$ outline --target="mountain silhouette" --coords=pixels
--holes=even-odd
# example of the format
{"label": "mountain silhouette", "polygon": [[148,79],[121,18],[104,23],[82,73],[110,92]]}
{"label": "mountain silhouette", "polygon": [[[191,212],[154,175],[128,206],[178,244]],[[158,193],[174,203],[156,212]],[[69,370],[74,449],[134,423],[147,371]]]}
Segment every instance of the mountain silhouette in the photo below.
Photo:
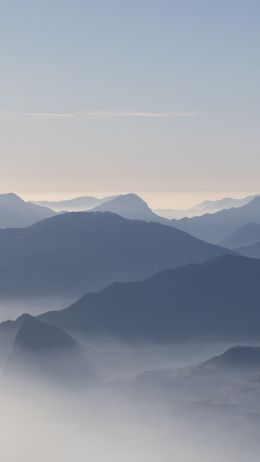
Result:
{"label": "mountain silhouette", "polygon": [[220,398],[223,400],[231,401],[234,384],[242,384],[250,380],[254,377],[258,377],[260,373],[260,347],[246,346],[236,346],[230,348],[220,355],[196,365],[174,370],[157,370],[144,372],[138,375],[133,384],[134,389],[146,392],[153,391],[164,395],[181,399],[204,400]]}
{"label": "mountain silhouette", "polygon": [[240,199],[227,197],[221,199],[215,200],[206,200],[194,206],[194,209],[204,213],[214,213],[225,209],[236,208],[246,205],[258,196],[256,195],[252,195],[254,196],[248,196],[244,198]]}
{"label": "mountain silhouette", "polygon": [[226,209],[213,214],[206,214],[199,217],[187,218],[180,220],[172,220],[172,224],[178,228],[187,232],[196,237],[212,243],[216,243],[223,242],[223,240],[243,226],[247,225],[249,223],[253,223],[260,224],[260,197],[258,196],[244,206],[236,208]]}
{"label": "mountain silhouette", "polygon": [[219,200],[206,200],[200,203],[195,205],[191,208],[182,210],[162,209],[155,210],[155,213],[165,218],[171,219],[175,218],[175,219],[179,220],[186,217],[197,217],[209,213],[215,213],[222,210],[231,208],[236,207],[240,207],[245,205],[252,201],[256,196],[248,196],[242,199],[228,198],[223,198]]}
{"label": "mountain silhouette", "polygon": [[55,212],[45,207],[43,207],[27,202],[23,201],[20,197],[12,193],[6,194],[0,194],[0,228],[14,228],[25,227],[35,223],[43,219],[51,217],[55,215]]}
{"label": "mountain silhouette", "polygon": [[210,339],[238,341],[259,338],[260,330],[260,314],[259,307],[260,287],[259,283],[260,271],[260,261],[237,256],[222,256],[201,264],[193,264],[160,273],[144,281],[114,284],[97,293],[87,294],[70,307],[61,311],[45,313],[40,318],[72,332],[79,332],[85,335],[100,336],[110,336],[132,341],[143,340],[164,342],[197,339]]}
{"label": "mountain silhouette", "polygon": [[135,194],[127,194],[118,196],[96,207],[95,207],[94,211],[105,212],[110,212],[115,213],[123,217],[128,219],[141,220],[152,222],[152,221],[166,224],[171,225],[169,221],[155,214],[149,207],[145,201]]}
{"label": "mountain silhouette", "polygon": [[111,213],[86,212],[61,214],[24,229],[4,230],[0,233],[0,293],[2,298],[6,297],[67,295],[76,298],[88,291],[97,290],[115,281],[141,280],[164,269],[175,267],[192,262],[201,262],[230,251],[201,241],[177,229],[156,223],[128,220]]}
{"label": "mountain silhouette", "polygon": [[10,353],[7,358],[4,370],[5,374],[19,373],[19,377],[47,379],[56,380],[60,381],[67,386],[73,384],[93,380],[93,373],[88,363],[87,358],[83,353],[79,343],[63,330],[55,326],[43,322],[38,319],[27,314],[19,318],[13,323],[14,329],[17,329],[17,333],[12,345]]}
{"label": "mountain silhouette", "polygon": [[258,242],[260,242],[260,224],[253,223],[249,223],[244,226],[240,228],[230,235],[224,240],[221,243],[222,246],[232,249],[249,246],[254,244]]}
{"label": "mountain silhouette", "polygon": [[34,353],[38,351],[69,348],[77,348],[77,342],[67,333],[63,330],[55,326],[42,322],[37,318],[27,314],[26,314],[17,319],[20,325],[13,345],[14,349],[22,349]]}
{"label": "mountain silhouette", "polygon": [[251,258],[255,258],[260,259],[260,242],[258,242],[249,246],[241,247],[236,249],[237,253],[238,253],[241,255]]}
{"label": "mountain silhouette", "polygon": [[66,211],[70,212],[84,211],[92,209],[97,206],[105,202],[110,200],[116,196],[108,196],[103,198],[99,198],[92,196],[81,196],[74,198],[65,200],[57,201],[33,201],[33,203],[39,205],[47,207],[57,212]]}
{"label": "mountain silhouette", "polygon": [[247,369],[247,370],[251,369],[253,370],[258,369],[260,373],[260,347],[250,346],[236,346],[228,349],[224,353],[209,360],[203,363],[203,367],[209,367],[218,369],[222,368],[235,369]]}

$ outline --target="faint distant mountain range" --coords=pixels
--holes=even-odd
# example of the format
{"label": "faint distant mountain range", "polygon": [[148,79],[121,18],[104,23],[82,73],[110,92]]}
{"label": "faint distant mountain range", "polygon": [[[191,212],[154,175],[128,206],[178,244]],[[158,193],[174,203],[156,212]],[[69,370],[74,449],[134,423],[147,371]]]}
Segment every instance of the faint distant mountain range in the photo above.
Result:
{"label": "faint distant mountain range", "polygon": [[250,246],[260,241],[260,224],[253,223],[249,223],[244,226],[228,236],[227,238],[222,241],[221,245],[228,248],[233,249]]}
{"label": "faint distant mountain range", "polygon": [[[225,198],[214,201],[205,201],[196,205],[190,209],[184,210],[160,209],[154,210],[154,213],[164,218],[170,219],[174,218],[179,219],[186,217],[200,216],[206,213],[212,213],[233,207],[240,207],[250,202],[255,196],[249,196],[243,199]],[[99,198],[92,196],[82,196],[66,200],[56,201],[31,201],[35,204],[47,207],[57,212],[66,211],[84,211],[93,209],[100,206],[105,203],[117,198],[129,197],[130,200],[131,196],[139,197],[135,194],[120,194],[122,195],[106,196],[108,197]],[[113,211],[111,210],[107,210],[103,209],[103,211]]]}
{"label": "faint distant mountain range", "polygon": [[168,219],[181,219],[186,217],[191,218],[191,217],[200,216],[209,213],[215,213],[222,210],[231,208],[235,207],[239,207],[243,206],[247,204],[257,196],[256,195],[252,196],[248,196],[242,199],[229,198],[225,198],[218,200],[213,201],[207,200],[195,205],[190,209],[182,210],[164,209],[160,209],[154,210],[157,214]]}
{"label": "faint distant mountain range", "polygon": [[206,214],[199,217],[187,218],[180,220],[173,220],[171,221],[174,226],[187,232],[196,237],[212,243],[220,243],[232,233],[236,232],[240,228],[250,223],[260,224],[260,197],[258,196],[245,205],[240,207],[227,209],[211,214]]}
{"label": "faint distant mountain range", "polygon": [[64,310],[44,314],[40,318],[49,323],[54,324],[68,331],[86,336],[113,337],[129,341],[156,341],[169,342],[199,339],[204,340],[246,341],[259,338],[260,332],[260,313],[259,309],[260,289],[259,281],[260,275],[260,261],[237,256],[222,256],[201,264],[193,264],[162,272],[149,279],[139,282],[120,283],[114,284],[97,293],[87,294],[70,307]]}
{"label": "faint distant mountain range", "polygon": [[27,202],[23,201],[20,197],[12,193],[6,194],[0,194],[0,228],[12,228],[25,227],[33,224],[43,219],[51,217],[55,215],[54,211],[45,207],[40,206]]}
{"label": "faint distant mountain range", "polygon": [[69,212],[86,211],[92,209],[97,206],[103,204],[103,203],[112,199],[117,196],[108,196],[103,198],[99,198],[92,196],[83,196],[79,197],[66,200],[56,201],[33,201],[33,203],[38,205],[47,207],[57,212],[67,211]]}
{"label": "faint distant mountain range", "polygon": [[48,206],[57,212],[66,211],[95,211],[116,213],[124,218],[133,219],[137,219],[147,221],[154,221],[167,224],[167,220],[159,216],[152,211],[146,202],[137,195],[132,193],[115,196],[110,196],[100,199],[89,196],[76,198],[74,199],[57,202],[46,201],[38,202],[36,204]]}
{"label": "faint distant mountain range", "polygon": [[161,217],[169,220],[174,219],[180,220],[181,219],[185,217],[189,217],[200,216],[202,213],[194,209],[179,210],[177,209],[164,209],[160,208],[162,209],[153,209],[154,213]]}
{"label": "faint distant mountain range", "polygon": [[230,251],[226,249],[203,242],[175,228],[157,223],[148,223],[143,221],[129,220],[111,213],[89,212],[71,212],[57,215],[24,229],[10,229],[0,231],[0,292],[1,298],[7,297],[38,296],[64,296],[78,297],[88,291],[97,290],[115,281],[140,280],[162,270],[193,262],[201,262]]}

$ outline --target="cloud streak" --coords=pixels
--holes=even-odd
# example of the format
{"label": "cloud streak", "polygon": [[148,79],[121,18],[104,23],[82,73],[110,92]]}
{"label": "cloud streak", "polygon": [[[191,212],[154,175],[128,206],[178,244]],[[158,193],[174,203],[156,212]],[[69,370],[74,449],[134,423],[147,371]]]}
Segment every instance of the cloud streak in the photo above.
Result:
{"label": "cloud streak", "polygon": [[135,119],[171,119],[190,118],[198,116],[198,113],[194,112],[155,112],[120,110],[102,110],[98,111],[67,112],[0,112],[0,119],[14,118],[37,119],[51,119],[55,120],[70,119],[77,119],[81,120],[85,119],[92,120],[112,120]]}

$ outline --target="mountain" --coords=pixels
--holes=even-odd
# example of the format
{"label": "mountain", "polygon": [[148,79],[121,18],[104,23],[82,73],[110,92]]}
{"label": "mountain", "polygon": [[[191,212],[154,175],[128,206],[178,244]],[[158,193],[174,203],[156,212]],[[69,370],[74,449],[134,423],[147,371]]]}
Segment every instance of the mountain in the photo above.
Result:
{"label": "mountain", "polygon": [[193,207],[195,210],[199,211],[204,214],[207,213],[213,213],[226,209],[234,208],[238,208],[248,204],[249,203],[255,198],[258,196],[256,195],[252,196],[248,196],[244,198],[240,199],[232,198],[223,198],[219,200],[207,200],[202,202],[198,204]]}
{"label": "mountain", "polygon": [[204,362],[202,366],[206,368],[217,369],[226,369],[230,370],[238,369],[239,371],[244,370],[258,370],[260,374],[260,347],[248,346],[236,346],[228,349],[222,354]]}
{"label": "mountain", "polygon": [[260,242],[258,242],[249,246],[241,247],[236,249],[237,253],[244,256],[251,258],[255,258],[260,259]]}
{"label": "mountain", "polygon": [[32,378],[38,377],[58,380],[64,382],[65,379],[67,385],[91,378],[92,372],[86,357],[83,353],[78,342],[71,337],[68,333],[57,327],[43,322],[36,318],[27,314],[22,316],[13,324],[17,332],[14,340],[11,346],[10,352],[7,358],[4,370],[7,375],[18,373],[28,378],[28,373]]}
{"label": "mountain", "polygon": [[135,389],[147,392],[152,391],[180,399],[205,400],[213,399],[232,401],[232,394],[236,389],[235,384],[241,384],[254,378],[259,376],[260,372],[260,347],[246,346],[236,346],[230,348],[220,355],[197,365],[174,370],[163,370],[147,371],[142,373],[137,376],[133,384]]}
{"label": "mountain", "polygon": [[258,196],[249,196],[243,199],[225,198],[213,201],[207,200],[193,206],[192,208],[184,210],[162,209],[155,210],[154,212],[163,217],[168,219],[172,219],[174,218],[179,220],[186,217],[190,217],[189,218],[203,215],[207,213],[215,213],[222,210],[231,208],[235,207],[239,207],[243,206],[247,204],[251,201]]}
{"label": "mountain", "polygon": [[142,220],[152,222],[152,221],[166,224],[171,225],[169,221],[155,214],[149,207],[145,201],[135,194],[127,194],[125,195],[121,195],[116,197],[111,200],[104,203],[96,207],[95,207],[93,211],[104,212],[108,212],[115,213],[125,218],[135,220]]}
{"label": "mountain", "polygon": [[75,213],[71,212],[55,216],[24,229],[4,230],[0,233],[0,290],[1,298],[30,296],[35,297],[67,296],[77,298],[88,291],[97,290],[115,281],[141,280],[163,269],[175,267],[192,262],[201,262],[230,251],[198,240],[187,234],[174,228],[156,223],[128,220],[112,213],[82,212]]}
{"label": "mountain", "polygon": [[197,339],[213,339],[229,341],[238,341],[259,338],[260,332],[260,313],[259,309],[260,289],[259,281],[260,273],[260,261],[237,256],[231,256],[225,255],[201,264],[193,264],[162,272],[141,282],[121,283],[114,284],[97,293],[87,294],[74,304],[65,310],[46,313],[40,317],[47,322],[52,323],[71,332],[76,332],[86,335],[116,337],[131,341],[158,341],[167,342]]}
{"label": "mountain", "polygon": [[40,321],[39,319],[27,314],[25,314],[18,318],[19,328],[12,348],[35,353],[38,351],[64,349],[72,349],[77,347],[77,343],[68,333],[57,327]]}
{"label": "mountain", "polygon": [[250,246],[260,241],[260,224],[253,223],[249,223],[234,232],[221,242],[221,245],[228,248],[233,249]]}
{"label": "mountain", "polygon": [[172,224],[178,228],[187,232],[196,237],[212,243],[216,243],[223,242],[228,236],[249,223],[253,223],[260,224],[260,197],[256,197],[250,202],[248,204],[238,208],[225,209],[216,213],[203,215],[199,217],[187,218],[180,220],[172,220]]}
{"label": "mountain", "polygon": [[10,350],[21,350],[33,353],[47,350],[69,348],[73,348],[77,346],[77,343],[69,334],[55,326],[44,323],[35,317],[26,313],[20,316],[14,321],[5,321],[0,324],[1,360],[6,357]]}
{"label": "mountain", "polygon": [[20,197],[12,193],[6,194],[0,194],[0,228],[12,228],[25,227],[35,223],[43,219],[51,217],[55,215],[55,212],[45,207],[40,206],[27,202],[23,201]]}
{"label": "mountain", "polygon": [[[178,369],[168,369],[146,371],[140,374],[125,386],[125,392],[128,399],[134,399],[143,406],[145,402],[147,413],[152,405],[156,405],[158,409],[162,409],[164,418],[167,414],[173,417],[185,435],[190,434],[194,435],[194,427],[199,441],[205,444],[205,434],[208,442],[217,436],[217,444],[221,444],[219,437],[222,431],[227,435],[223,440],[224,448],[224,453],[222,457],[217,456],[216,460],[222,460],[247,461],[255,441],[258,449],[260,417],[260,347],[237,346],[229,349],[217,357],[195,365]],[[235,431],[235,441],[239,448],[236,455],[234,448],[225,460],[232,431]],[[199,457],[195,460],[211,460],[212,450],[205,457]],[[241,459],[241,447],[247,447]],[[242,441],[241,445],[237,440],[238,431]],[[247,432],[249,439],[246,445],[244,437]],[[257,458],[256,452],[253,456],[252,461]],[[189,455],[186,460],[191,460]]]}
{"label": "mountain", "polygon": [[156,209],[152,211],[157,215],[161,217],[169,220],[173,219],[177,219],[177,220],[181,219],[185,217],[192,217],[198,215],[195,213],[197,212],[192,209],[183,210],[179,209]]}
{"label": "mountain", "polygon": [[80,197],[74,198],[66,200],[56,201],[35,201],[32,203],[42,206],[48,207],[53,210],[57,212],[66,211],[70,212],[84,211],[92,209],[97,206],[105,202],[110,200],[116,196],[110,196],[102,198],[98,198],[91,196],[82,196]]}

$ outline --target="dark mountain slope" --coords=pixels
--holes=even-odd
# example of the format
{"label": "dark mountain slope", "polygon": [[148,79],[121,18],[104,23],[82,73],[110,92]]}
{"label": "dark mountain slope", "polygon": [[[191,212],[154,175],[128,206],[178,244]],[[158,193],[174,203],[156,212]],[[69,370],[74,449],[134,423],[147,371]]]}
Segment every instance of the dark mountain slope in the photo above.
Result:
{"label": "dark mountain slope", "polygon": [[193,262],[201,262],[229,251],[200,241],[179,230],[159,224],[128,220],[110,213],[87,213],[67,213],[45,220],[25,229],[7,230],[0,232],[0,297],[68,295],[76,298],[88,291],[97,290],[115,281],[141,280],[161,270]]}
{"label": "dark mountain slope", "polygon": [[260,373],[260,347],[248,346],[235,346],[227,350],[222,354],[204,362],[202,366],[206,368],[210,367],[212,369],[220,369],[227,368],[228,370],[235,369],[259,370]]}
{"label": "dark mountain slope", "polygon": [[48,312],[40,318],[72,332],[79,332],[85,335],[100,336],[113,336],[132,341],[141,340],[153,341],[158,340],[163,342],[197,338],[238,341],[248,339],[260,338],[260,311],[259,307],[260,293],[260,261],[233,256],[223,256],[200,265],[194,264],[160,273],[151,278],[141,282],[122,284],[115,284],[98,293],[86,295],[70,307],[59,312]]}
{"label": "dark mountain slope", "polygon": [[55,326],[42,322],[37,318],[26,314],[17,319],[20,325],[14,342],[14,349],[22,349],[35,354],[38,351],[50,350],[54,349],[77,348],[77,343],[71,336],[61,329]]}
{"label": "dark mountain slope", "polygon": [[7,358],[4,370],[7,375],[19,373],[19,377],[47,379],[62,381],[66,386],[77,383],[80,384],[83,379],[84,382],[93,380],[93,373],[88,364],[87,358],[83,353],[79,344],[67,333],[58,327],[42,322],[36,318],[26,314],[22,316],[13,324],[17,331],[10,353]]}

